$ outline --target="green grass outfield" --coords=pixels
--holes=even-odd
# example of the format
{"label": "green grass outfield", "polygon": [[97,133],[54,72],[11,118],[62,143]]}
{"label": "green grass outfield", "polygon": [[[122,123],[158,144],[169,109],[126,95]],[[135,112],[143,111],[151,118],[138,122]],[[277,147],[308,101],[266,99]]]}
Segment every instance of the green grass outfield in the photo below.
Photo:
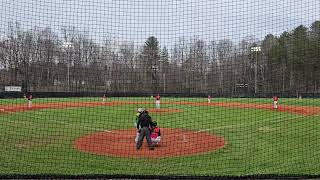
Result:
{"label": "green grass outfield", "polygon": [[[119,158],[95,155],[81,152],[74,148],[73,143],[79,137],[99,131],[132,128],[132,120],[135,114],[134,110],[142,105],[134,105],[87,107],[63,109],[49,109],[8,114],[0,114],[0,175],[21,174],[52,174],[75,175],[105,174],[110,175],[122,174],[131,175],[202,175],[206,176],[275,174],[276,175],[320,175],[320,116],[305,116],[282,112],[264,110],[244,109],[202,106],[178,105],[164,104],[160,108],[167,108],[182,109],[183,113],[164,114],[151,114],[153,118],[157,120],[160,127],[191,129],[197,131],[205,129],[210,133],[224,137],[227,142],[224,148],[205,154],[180,157],[153,159],[141,158]],[[97,98],[53,98],[51,99],[34,99],[33,103],[102,101]],[[289,105],[320,106],[320,99],[283,99],[278,103]],[[244,98],[238,99],[216,98],[211,101],[254,103],[272,103],[272,99],[254,99]],[[108,98],[108,101],[154,101],[150,97],[148,98]],[[206,98],[162,98],[162,101],[206,101]],[[6,99],[0,101],[0,105],[9,105],[25,103],[24,99]],[[154,108],[154,104],[147,104],[145,108]]]}

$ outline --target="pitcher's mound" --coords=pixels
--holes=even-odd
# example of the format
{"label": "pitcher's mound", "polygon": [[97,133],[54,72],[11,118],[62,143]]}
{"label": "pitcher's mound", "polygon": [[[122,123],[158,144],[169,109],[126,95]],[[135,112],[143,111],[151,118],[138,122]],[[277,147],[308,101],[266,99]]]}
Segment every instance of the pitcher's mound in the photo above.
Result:
{"label": "pitcher's mound", "polygon": [[190,155],[210,152],[220,148],[224,147],[225,143],[224,138],[213,135],[206,132],[193,131],[189,130],[168,128],[161,128],[162,137],[162,141],[153,151],[148,149],[147,144],[144,138],[144,144],[140,150],[136,150],[134,139],[136,135],[136,129],[116,130],[105,132],[99,132],[92,134],[84,136],[76,140],[74,144],[77,149],[83,152],[91,153],[93,154],[110,156],[117,157],[125,157],[129,158],[136,157],[159,158],[165,157],[184,156]]}

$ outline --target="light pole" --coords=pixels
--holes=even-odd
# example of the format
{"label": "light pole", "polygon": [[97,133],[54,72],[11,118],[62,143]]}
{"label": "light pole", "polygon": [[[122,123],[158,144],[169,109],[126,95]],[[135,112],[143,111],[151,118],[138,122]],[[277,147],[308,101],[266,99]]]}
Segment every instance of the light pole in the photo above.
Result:
{"label": "light pole", "polygon": [[156,65],[152,65],[151,70],[152,68],[152,74],[153,72],[152,79],[153,93],[157,93],[158,90],[159,92],[158,81],[158,66]]}
{"label": "light pole", "polygon": [[70,89],[70,63],[71,59],[70,52],[70,48],[74,45],[70,42],[67,42],[67,41],[63,43],[63,47],[66,49],[67,49],[68,62],[67,63],[67,90],[69,93]]}
{"label": "light pole", "polygon": [[251,52],[255,52],[256,56],[255,58],[254,71],[254,77],[255,75],[254,82],[254,88],[255,94],[256,94],[258,90],[257,83],[257,75],[258,59],[258,52],[262,51],[261,50],[261,47],[259,46],[253,46],[255,47],[251,47]]}
{"label": "light pole", "polygon": [[163,90],[165,94],[166,92],[166,74],[167,73],[163,72],[163,87],[164,85]]}
{"label": "light pole", "polygon": [[162,75],[163,87],[163,91],[165,94],[166,90],[166,76],[163,63],[165,61],[161,59],[159,60],[160,66],[160,72]]}

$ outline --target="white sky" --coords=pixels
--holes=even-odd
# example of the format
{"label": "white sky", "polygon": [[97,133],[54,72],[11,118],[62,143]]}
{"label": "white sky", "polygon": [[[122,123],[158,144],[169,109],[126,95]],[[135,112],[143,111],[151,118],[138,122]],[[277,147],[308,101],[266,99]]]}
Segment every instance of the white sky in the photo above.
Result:
{"label": "white sky", "polygon": [[189,39],[192,37],[197,36],[207,41],[211,40],[228,39],[235,41],[241,40],[247,36],[253,36],[261,40],[266,34],[270,33],[278,35],[286,30],[290,30],[302,24],[308,27],[316,20],[320,20],[320,0],[53,0],[0,0],[0,32],[4,33],[8,31],[8,23],[17,21],[21,23],[23,28],[30,29],[35,26],[42,27],[51,27],[56,33],[61,32],[62,27],[67,26],[75,26],[80,32],[85,32],[97,41],[100,41],[110,36],[121,42],[127,40],[142,43],[151,35],[156,36],[162,45],[170,46],[176,42],[182,37]]}

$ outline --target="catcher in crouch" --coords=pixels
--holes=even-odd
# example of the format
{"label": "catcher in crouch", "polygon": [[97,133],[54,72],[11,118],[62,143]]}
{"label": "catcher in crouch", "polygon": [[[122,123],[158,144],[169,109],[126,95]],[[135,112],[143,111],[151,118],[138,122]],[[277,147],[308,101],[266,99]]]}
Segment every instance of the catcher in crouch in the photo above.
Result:
{"label": "catcher in crouch", "polygon": [[152,125],[151,132],[151,140],[154,146],[155,145],[159,145],[159,144],[161,141],[161,133],[160,129],[157,125],[157,123],[158,122],[154,121],[150,124]]}

